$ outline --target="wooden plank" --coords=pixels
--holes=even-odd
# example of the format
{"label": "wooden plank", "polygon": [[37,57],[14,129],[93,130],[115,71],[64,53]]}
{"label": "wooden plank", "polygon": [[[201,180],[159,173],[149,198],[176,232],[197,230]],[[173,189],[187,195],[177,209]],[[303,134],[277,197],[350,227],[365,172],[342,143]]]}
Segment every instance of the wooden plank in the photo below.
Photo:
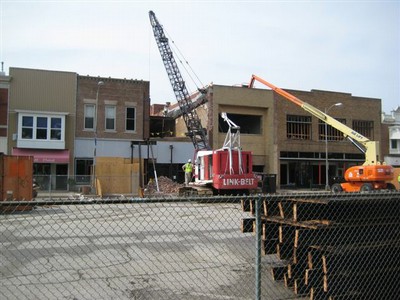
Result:
{"label": "wooden plank", "polygon": [[282,243],[293,243],[295,230],[295,227],[286,225],[287,224],[283,224],[278,226],[279,238],[279,242]]}
{"label": "wooden plank", "polygon": [[278,258],[282,260],[292,260],[293,248],[293,244],[291,243],[278,243],[276,246],[276,253]]}
{"label": "wooden plank", "polygon": [[293,253],[292,257],[293,263],[306,262],[307,262],[308,258],[308,247],[294,247],[293,252]]}
{"label": "wooden plank", "polygon": [[249,205],[250,207],[249,212],[251,216],[254,216],[255,214],[255,201],[256,200],[253,199],[249,200]]}
{"label": "wooden plank", "polygon": [[279,217],[280,215],[280,213],[278,205],[278,201],[272,201],[264,200],[263,203],[263,215],[267,217]]}
{"label": "wooden plank", "polygon": [[263,222],[262,223],[262,239],[265,240],[274,239],[272,240],[279,239],[279,227],[280,225],[274,222],[265,221]]}
{"label": "wooden plank", "polygon": [[324,292],[322,288],[316,287],[311,287],[310,290],[310,300],[328,300],[329,296],[326,292]]}
{"label": "wooden plank", "polygon": [[317,219],[328,218],[329,218],[329,214],[328,217],[324,212],[327,206],[327,204],[314,203],[310,202],[293,202],[292,207],[292,211],[293,209],[292,215],[293,221],[297,222]]}
{"label": "wooden plank", "polygon": [[318,246],[310,246],[308,252],[308,268],[311,269],[318,269],[322,268],[322,256],[324,252],[320,249],[322,248]]}
{"label": "wooden plank", "polygon": [[284,273],[284,281],[283,279],[285,287],[290,288],[292,289],[294,286],[294,278],[289,278],[288,274],[286,273]]}
{"label": "wooden plank", "polygon": [[291,263],[292,264],[288,264],[288,271],[287,271],[289,278],[300,278],[304,279],[305,275],[305,272],[307,268],[307,262],[306,261],[299,263],[295,264]]}
{"label": "wooden plank", "polygon": [[289,219],[293,219],[293,203],[289,201],[280,201],[278,202],[279,216],[282,218]]}
{"label": "wooden plank", "polygon": [[305,296],[309,294],[309,289],[305,284],[303,279],[294,279],[294,285],[293,290],[294,288],[294,293],[299,296]]}
{"label": "wooden plank", "polygon": [[243,212],[250,212],[250,201],[252,200],[248,199],[241,199],[241,207]]}
{"label": "wooden plank", "polygon": [[263,214],[264,216],[268,216],[268,201],[264,200],[263,200],[262,204],[263,208]]}
{"label": "wooden plank", "polygon": [[332,225],[332,221],[328,220],[311,220],[300,222],[294,222],[294,221],[290,219],[286,219],[279,217],[269,217],[261,216],[261,219],[267,221],[294,226],[297,227],[313,229],[316,229],[322,226],[325,226]]}

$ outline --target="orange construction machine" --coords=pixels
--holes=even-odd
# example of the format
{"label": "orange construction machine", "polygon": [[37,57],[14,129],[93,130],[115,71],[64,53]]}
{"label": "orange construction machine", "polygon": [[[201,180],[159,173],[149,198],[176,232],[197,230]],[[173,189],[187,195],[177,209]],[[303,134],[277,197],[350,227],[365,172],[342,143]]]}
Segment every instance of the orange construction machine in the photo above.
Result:
{"label": "orange construction machine", "polygon": [[256,75],[252,75],[249,88],[253,88],[254,82],[257,81],[267,86],[280,95],[302,108],[327,124],[340,131],[346,137],[360,150],[365,154],[365,161],[363,165],[350,167],[345,172],[344,177],[345,181],[341,183],[334,183],[330,189],[334,192],[339,192],[343,191],[348,192],[379,190],[383,189],[394,190],[395,186],[389,182],[393,179],[394,173],[394,167],[381,163],[379,155],[379,142],[370,140],[346,125],[331,117],[325,113],[291,94],[279,88]]}

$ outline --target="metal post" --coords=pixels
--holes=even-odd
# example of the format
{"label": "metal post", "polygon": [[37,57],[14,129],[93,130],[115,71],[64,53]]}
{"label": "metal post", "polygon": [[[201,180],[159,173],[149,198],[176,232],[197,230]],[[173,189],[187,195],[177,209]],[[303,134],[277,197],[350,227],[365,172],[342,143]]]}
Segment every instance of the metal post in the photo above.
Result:
{"label": "metal post", "polygon": [[49,174],[49,184],[48,182],[49,196],[50,200],[52,200],[52,176],[53,175]]}
{"label": "metal post", "polygon": [[255,200],[255,210],[256,232],[255,231],[256,238],[256,248],[255,269],[256,272],[255,277],[255,284],[256,292],[255,290],[256,295],[255,299],[257,300],[261,300],[261,212],[260,214],[261,206],[261,195],[259,195]]}
{"label": "metal post", "polygon": [[94,140],[93,167],[93,187],[95,190],[95,194],[96,192],[96,167],[97,147],[97,132],[98,112],[98,104],[99,92],[100,86],[104,85],[104,82],[102,81],[98,81],[97,86],[96,97],[95,102],[95,106],[94,125]]}
{"label": "metal post", "polygon": [[169,174],[170,179],[173,179],[172,175],[172,171],[173,157],[173,150],[174,146],[171,144],[170,146],[169,144],[170,154],[170,159]]}
{"label": "metal post", "polygon": [[[325,190],[328,191],[329,189],[329,182],[328,178],[329,174],[329,170],[328,153],[328,136],[327,129],[328,127],[326,121],[325,123],[325,171],[326,175],[325,184]],[[327,113],[327,110],[324,112]]]}

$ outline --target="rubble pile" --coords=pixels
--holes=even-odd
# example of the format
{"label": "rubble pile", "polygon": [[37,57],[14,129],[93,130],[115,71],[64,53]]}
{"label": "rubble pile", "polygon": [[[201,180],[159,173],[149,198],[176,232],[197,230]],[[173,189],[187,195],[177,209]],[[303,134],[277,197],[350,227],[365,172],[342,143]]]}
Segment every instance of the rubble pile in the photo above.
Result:
{"label": "rubble pile", "polygon": [[174,181],[167,177],[161,176],[156,179],[158,180],[159,192],[157,192],[157,187],[155,179],[151,178],[145,188],[145,196],[148,195],[162,194],[163,195],[178,195],[179,191],[180,188],[184,186],[184,184],[180,184]]}

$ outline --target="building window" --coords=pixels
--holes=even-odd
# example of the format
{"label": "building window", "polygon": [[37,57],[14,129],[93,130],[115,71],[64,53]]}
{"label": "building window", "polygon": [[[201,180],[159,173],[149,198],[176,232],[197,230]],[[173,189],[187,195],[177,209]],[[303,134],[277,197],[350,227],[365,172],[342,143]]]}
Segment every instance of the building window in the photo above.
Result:
{"label": "building window", "polygon": [[311,117],[309,116],[287,115],[287,138],[290,139],[311,140]]}
{"label": "building window", "polygon": [[34,116],[22,116],[21,137],[22,139],[37,140],[62,140],[62,117]]}
{"label": "building window", "polygon": [[[340,141],[344,139],[343,134],[342,132],[335,128],[330,125],[326,125],[325,121],[319,120],[319,140],[323,140],[334,141]],[[344,119],[335,119],[338,121],[342,123],[342,124],[346,124],[346,120]],[[327,132],[325,134],[325,130],[326,128]]]}
{"label": "building window", "polygon": [[46,140],[47,138],[47,121],[48,121],[47,117],[37,117],[36,119],[37,123],[36,128],[36,139]]}
{"label": "building window", "polygon": [[390,141],[391,145],[391,149],[393,149],[394,150],[398,148],[398,140],[394,139],[393,139]]}
{"label": "building window", "polygon": [[133,107],[127,107],[126,110],[126,131],[135,131],[135,121],[136,109]]}
{"label": "building window", "polygon": [[18,111],[18,123],[17,146],[19,148],[29,148],[52,149],[65,149],[65,115],[67,114],[61,113],[48,114],[22,111]]}
{"label": "building window", "polygon": [[[252,115],[233,114],[229,113],[230,114],[227,114],[229,119],[238,126],[240,127],[240,133],[245,134],[261,134],[261,127],[262,121],[261,123],[262,116]],[[225,133],[228,132],[229,126],[225,120],[220,116],[219,117],[219,132]]]}
{"label": "building window", "polygon": [[353,120],[353,130],[359,133],[369,139],[372,140],[374,139],[374,122],[372,121],[357,120]]}
{"label": "building window", "polygon": [[95,105],[91,104],[85,104],[84,109],[84,129],[87,129],[94,130],[94,125],[95,109]]}
{"label": "building window", "polygon": [[105,120],[106,128],[104,129],[113,131],[117,128],[115,128],[116,114],[116,107],[114,106],[106,106],[105,109]]}
{"label": "building window", "polygon": [[52,117],[51,120],[51,128],[50,139],[53,140],[61,140],[62,132],[62,119],[57,117]]}
{"label": "building window", "polygon": [[33,139],[33,117],[31,116],[23,116],[22,119],[22,130],[21,135],[22,139]]}

